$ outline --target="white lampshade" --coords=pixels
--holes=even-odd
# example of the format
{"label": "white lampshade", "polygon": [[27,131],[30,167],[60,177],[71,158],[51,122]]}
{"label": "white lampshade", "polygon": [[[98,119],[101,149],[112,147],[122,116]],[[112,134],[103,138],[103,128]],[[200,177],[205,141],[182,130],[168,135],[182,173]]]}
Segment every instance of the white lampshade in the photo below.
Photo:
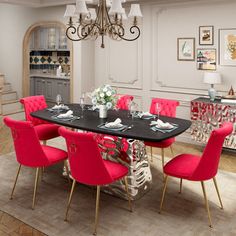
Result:
{"label": "white lampshade", "polygon": [[125,8],[122,8],[122,12],[123,11],[121,15],[123,20],[127,20],[128,19],[127,15],[125,11]]}
{"label": "white lampshade", "polygon": [[90,13],[89,12],[86,5],[85,0],[77,0],[76,3],[76,5],[75,14],[79,15],[82,14],[86,15]]}
{"label": "white lampshade", "polygon": [[109,14],[122,14],[123,10],[121,9],[123,9],[121,4],[121,0],[112,0],[112,4],[110,9]]}
{"label": "white lampshade", "polygon": [[221,77],[220,73],[214,72],[205,72],[204,75],[204,80],[203,78],[204,83],[211,84],[220,84],[221,82]]}
{"label": "white lampshade", "polygon": [[75,5],[67,5],[66,8],[66,10],[64,14],[64,17],[73,17],[75,14]]}
{"label": "white lampshade", "polygon": [[142,17],[142,13],[140,7],[140,5],[138,4],[131,4],[131,7],[130,12],[128,16],[129,17]]}
{"label": "white lampshade", "polygon": [[90,19],[94,21],[95,19],[96,21],[97,15],[95,8],[90,8],[88,9],[90,14],[89,20]]}

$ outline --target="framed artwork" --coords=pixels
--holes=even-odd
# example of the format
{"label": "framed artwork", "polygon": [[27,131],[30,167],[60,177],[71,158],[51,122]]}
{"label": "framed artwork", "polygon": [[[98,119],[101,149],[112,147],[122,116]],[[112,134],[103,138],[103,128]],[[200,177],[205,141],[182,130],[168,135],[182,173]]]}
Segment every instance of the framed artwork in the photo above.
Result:
{"label": "framed artwork", "polygon": [[197,49],[197,69],[200,70],[216,70],[216,49],[207,49],[203,48],[205,49]]}
{"label": "framed artwork", "polygon": [[219,29],[219,64],[225,66],[236,66],[236,28],[231,28],[233,29]]}
{"label": "framed artwork", "polygon": [[214,27],[212,26],[200,26],[199,29],[199,45],[213,45],[214,43]]}
{"label": "framed artwork", "polygon": [[177,60],[182,61],[194,61],[195,59],[195,38],[177,38]]}

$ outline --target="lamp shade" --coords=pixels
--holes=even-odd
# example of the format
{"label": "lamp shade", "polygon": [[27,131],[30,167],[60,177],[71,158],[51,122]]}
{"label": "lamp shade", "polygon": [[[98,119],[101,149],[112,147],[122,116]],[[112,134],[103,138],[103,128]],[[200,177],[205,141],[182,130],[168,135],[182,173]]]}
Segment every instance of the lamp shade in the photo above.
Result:
{"label": "lamp shade", "polygon": [[66,10],[64,14],[64,17],[73,17],[75,14],[75,5],[67,5],[66,8]]}
{"label": "lamp shade", "polygon": [[220,84],[221,82],[221,77],[220,73],[214,72],[206,72],[205,71],[204,76],[203,82],[209,84]]}
{"label": "lamp shade", "polygon": [[128,16],[129,17],[142,17],[142,13],[140,7],[140,5],[138,4],[131,4],[131,7],[130,12]]}
{"label": "lamp shade", "polygon": [[123,12],[122,3],[121,5],[121,0],[112,0],[112,4],[110,9],[109,14],[122,14]]}
{"label": "lamp shade", "polygon": [[90,13],[89,12],[86,5],[85,0],[77,0],[76,3],[76,5],[75,14],[80,15],[78,14],[82,14],[86,15]]}

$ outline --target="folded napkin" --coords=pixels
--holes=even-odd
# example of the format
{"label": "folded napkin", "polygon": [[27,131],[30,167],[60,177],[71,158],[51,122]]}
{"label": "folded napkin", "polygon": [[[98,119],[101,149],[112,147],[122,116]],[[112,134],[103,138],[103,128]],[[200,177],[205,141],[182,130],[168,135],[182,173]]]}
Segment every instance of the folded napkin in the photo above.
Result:
{"label": "folded napkin", "polygon": [[69,107],[63,104],[59,104],[61,105],[56,105],[51,108],[52,109],[54,110],[59,109],[69,109]]}
{"label": "folded napkin", "polygon": [[142,112],[138,113],[138,115],[139,118],[148,117],[153,117],[154,115],[149,112]]}
{"label": "folded napkin", "polygon": [[110,122],[105,124],[105,127],[108,128],[118,128],[124,126],[121,124],[121,120],[122,119],[118,118],[113,122]]}
{"label": "folded napkin", "polygon": [[156,126],[157,128],[166,129],[171,129],[175,127],[175,126],[167,122],[163,122],[163,121],[159,119],[156,121],[151,121],[150,125],[152,126]]}
{"label": "folded napkin", "polygon": [[67,111],[66,113],[58,115],[57,118],[72,118],[73,116],[73,111],[71,110]]}

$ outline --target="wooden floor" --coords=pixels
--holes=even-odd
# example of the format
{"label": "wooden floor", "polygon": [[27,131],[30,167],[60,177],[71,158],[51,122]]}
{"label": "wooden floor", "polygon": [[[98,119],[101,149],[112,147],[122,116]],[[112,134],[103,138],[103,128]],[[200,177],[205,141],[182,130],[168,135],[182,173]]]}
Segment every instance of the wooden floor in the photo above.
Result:
{"label": "wooden floor", "polygon": [[[0,211],[0,236],[46,236],[42,233],[33,228],[19,220],[15,218],[4,212]],[[236,173],[236,152],[229,151],[223,150],[220,162],[220,169],[227,171],[234,172]],[[13,145],[10,134],[9,130],[4,126],[0,126],[0,155],[2,155],[14,151]],[[203,147],[195,145],[176,142],[173,146],[174,151],[176,155],[182,153],[202,154]],[[172,156],[170,150],[166,148],[165,156],[170,157]],[[154,154],[160,154],[160,150],[156,149],[152,149]]]}

